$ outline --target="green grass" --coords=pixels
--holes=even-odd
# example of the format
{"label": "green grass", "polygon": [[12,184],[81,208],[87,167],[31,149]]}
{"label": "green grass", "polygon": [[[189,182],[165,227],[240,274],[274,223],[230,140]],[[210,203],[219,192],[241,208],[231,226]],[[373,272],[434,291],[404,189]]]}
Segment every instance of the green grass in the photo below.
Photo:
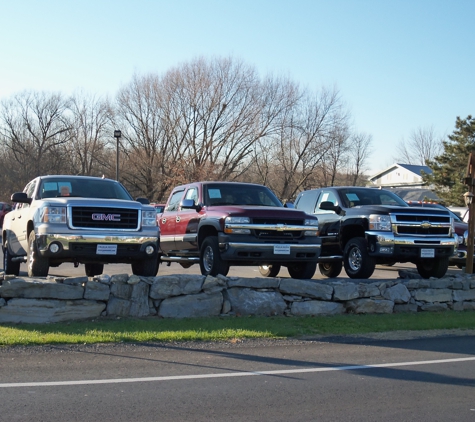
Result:
{"label": "green grass", "polygon": [[238,339],[263,338],[295,338],[322,335],[349,335],[404,330],[467,329],[475,329],[475,311],[466,311],[462,312],[448,311],[440,313],[423,312],[415,314],[353,315],[306,317],[225,317],[221,318],[169,319],[150,318],[142,319],[99,319],[79,322],[46,324],[4,324],[0,325],[0,346],[62,344],[86,344],[120,342],[169,342],[192,341],[234,341]]}

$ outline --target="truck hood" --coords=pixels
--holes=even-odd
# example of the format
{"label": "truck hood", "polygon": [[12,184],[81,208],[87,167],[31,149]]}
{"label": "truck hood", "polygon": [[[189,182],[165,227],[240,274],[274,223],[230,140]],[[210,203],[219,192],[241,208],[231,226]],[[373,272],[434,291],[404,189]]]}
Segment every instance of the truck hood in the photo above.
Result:
{"label": "truck hood", "polygon": [[237,206],[229,205],[223,206],[207,206],[207,212],[209,215],[232,216],[247,216],[253,218],[261,218],[264,216],[270,218],[295,219],[313,219],[313,216],[309,215],[303,211],[291,208],[263,206],[245,206],[241,205]]}
{"label": "truck hood", "polygon": [[351,208],[346,208],[344,209],[347,215],[373,214],[386,214],[390,213],[407,214],[437,215],[447,215],[448,211],[441,209],[435,208],[413,207],[396,206],[388,205],[364,205]]}
{"label": "truck hood", "polygon": [[71,197],[60,197],[56,198],[48,198],[41,201],[36,201],[37,205],[41,204],[48,204],[60,206],[98,207],[119,208],[142,209],[146,208],[151,210],[155,209],[151,206],[147,205],[143,205],[136,201],[130,200],[111,199],[93,198]]}

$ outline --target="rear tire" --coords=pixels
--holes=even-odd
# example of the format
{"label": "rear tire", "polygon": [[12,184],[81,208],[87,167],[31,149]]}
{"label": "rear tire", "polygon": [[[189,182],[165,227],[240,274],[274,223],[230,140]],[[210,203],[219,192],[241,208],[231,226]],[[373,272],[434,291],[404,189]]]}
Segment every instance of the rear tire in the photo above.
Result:
{"label": "rear tire", "polygon": [[357,237],[350,240],[346,245],[344,251],[344,264],[345,270],[348,276],[353,279],[366,279],[372,276],[375,269],[375,261],[369,254],[367,248],[367,243],[365,239],[360,237]]}
{"label": "rear tire", "polygon": [[288,265],[287,269],[291,277],[295,279],[310,279],[314,276],[317,267],[317,263],[313,262],[302,262],[300,263],[296,263]]}
{"label": "rear tire", "polygon": [[149,259],[135,262],[131,264],[132,272],[135,275],[147,277],[153,277],[157,275],[159,266],[159,260],[158,256],[153,259]]}
{"label": "rear tire", "polygon": [[319,269],[321,274],[329,278],[333,278],[338,277],[342,270],[343,265],[342,261],[332,261],[330,262],[322,262],[318,264]]}
{"label": "rear tire", "polygon": [[13,275],[18,276],[20,271],[20,261],[16,262],[17,261],[12,261],[13,256],[10,253],[8,249],[8,245],[6,245],[2,248],[3,250],[3,265],[4,271],[6,275]]}
{"label": "rear tire", "polygon": [[85,272],[88,277],[92,277],[97,275],[101,275],[103,273],[104,265],[99,263],[86,263],[85,266]]}
{"label": "rear tire", "polygon": [[259,266],[259,271],[262,276],[267,277],[275,277],[279,274],[281,267],[281,265],[276,264],[278,265],[265,265]]}
{"label": "rear tire", "polygon": [[200,267],[202,275],[208,275],[215,276],[219,274],[226,276],[229,271],[229,264],[221,259],[221,257],[218,245],[218,240],[216,236],[208,236],[203,242],[201,246],[200,255]]}
{"label": "rear tire", "polygon": [[417,270],[420,276],[425,279],[432,277],[438,278],[442,278],[446,273],[448,269],[448,258],[443,259],[428,259],[422,260],[416,263]]}
{"label": "rear tire", "polygon": [[30,277],[47,277],[49,270],[49,260],[41,256],[38,251],[36,240],[35,232],[32,230],[29,235],[28,242],[28,253],[27,257],[28,275]]}

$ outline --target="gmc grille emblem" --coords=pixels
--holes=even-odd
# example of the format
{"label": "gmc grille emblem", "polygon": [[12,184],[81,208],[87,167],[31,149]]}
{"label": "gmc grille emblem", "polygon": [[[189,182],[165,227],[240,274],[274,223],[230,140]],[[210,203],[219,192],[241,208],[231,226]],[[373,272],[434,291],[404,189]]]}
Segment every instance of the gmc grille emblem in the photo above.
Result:
{"label": "gmc grille emblem", "polygon": [[92,214],[92,220],[97,221],[115,221],[117,222],[121,220],[121,218],[120,214],[105,214],[96,213]]}

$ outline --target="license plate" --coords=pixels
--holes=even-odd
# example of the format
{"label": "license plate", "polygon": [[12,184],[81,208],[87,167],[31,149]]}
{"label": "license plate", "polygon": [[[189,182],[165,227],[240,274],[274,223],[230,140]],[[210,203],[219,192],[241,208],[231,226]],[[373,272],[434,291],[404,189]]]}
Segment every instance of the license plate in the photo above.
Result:
{"label": "license plate", "polygon": [[289,255],[290,253],[290,245],[274,245],[274,254],[282,254]]}
{"label": "license plate", "polygon": [[421,258],[434,258],[435,256],[435,251],[434,249],[430,249],[425,248],[421,249]]}
{"label": "license plate", "polygon": [[96,254],[101,255],[116,255],[117,253],[117,245],[115,244],[98,244],[96,248]]}

